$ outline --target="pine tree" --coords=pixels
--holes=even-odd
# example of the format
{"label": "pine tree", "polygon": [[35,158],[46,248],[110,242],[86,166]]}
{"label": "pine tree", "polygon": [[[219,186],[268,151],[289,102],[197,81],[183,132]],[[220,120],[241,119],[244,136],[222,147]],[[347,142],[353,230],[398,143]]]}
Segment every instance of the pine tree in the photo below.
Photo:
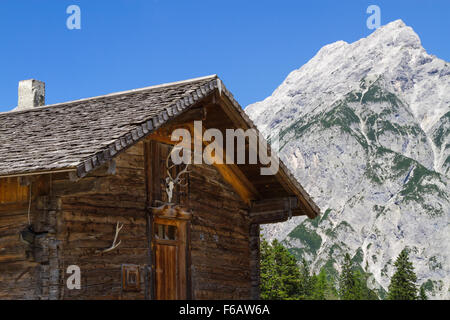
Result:
{"label": "pine tree", "polygon": [[341,267],[341,273],[339,279],[339,296],[341,300],[379,300],[378,295],[372,290],[368,286],[368,273],[362,269],[358,270],[353,264],[350,256],[347,252],[344,257],[344,261]]}
{"label": "pine tree", "polygon": [[311,299],[313,294],[314,286],[314,282],[315,278],[312,277],[311,274],[309,263],[304,259],[302,259],[302,262],[300,266],[300,274],[299,293],[300,299],[304,300]]}
{"label": "pine tree", "polygon": [[413,264],[409,260],[407,249],[403,249],[399,256],[394,264],[396,270],[394,274],[391,279],[391,282],[388,288],[388,293],[387,300],[413,300],[417,299],[417,289],[416,284],[417,278],[414,272]]}
{"label": "pine tree", "polygon": [[339,279],[339,293],[340,299],[345,300],[355,300],[357,292],[357,282],[355,278],[355,275],[353,271],[353,266],[350,255],[347,252],[344,257],[344,261],[341,269],[341,273]]}
{"label": "pine tree", "polygon": [[428,300],[428,298],[426,294],[425,290],[423,286],[421,286],[419,292],[418,300]]}
{"label": "pine tree", "polygon": [[294,256],[279,242],[275,239],[270,245],[265,239],[261,243],[261,298],[264,299],[283,300],[292,299],[299,299],[300,279],[300,273]]}
{"label": "pine tree", "polygon": [[314,281],[314,287],[311,299],[316,300],[326,300],[329,295],[330,286],[328,282],[326,272],[324,268],[322,268],[319,274],[314,276],[315,280]]}
{"label": "pine tree", "polygon": [[355,286],[353,292],[353,299],[356,300],[366,300],[367,294],[368,289],[366,284],[364,275],[358,270],[353,271],[353,277],[355,282]]}
{"label": "pine tree", "polygon": [[368,275],[365,273],[358,270],[357,269],[354,273],[355,284],[354,297],[352,297],[356,300],[378,300],[378,297],[376,293],[368,287]]}
{"label": "pine tree", "polygon": [[336,283],[328,278],[328,286],[329,286],[326,297],[328,301],[329,300],[338,300],[339,298],[338,287],[337,289]]}

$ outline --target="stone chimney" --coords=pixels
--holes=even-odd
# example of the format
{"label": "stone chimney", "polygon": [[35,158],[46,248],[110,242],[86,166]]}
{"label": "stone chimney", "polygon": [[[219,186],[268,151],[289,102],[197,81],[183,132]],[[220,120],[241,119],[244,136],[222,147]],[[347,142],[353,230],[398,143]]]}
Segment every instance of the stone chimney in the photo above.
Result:
{"label": "stone chimney", "polygon": [[18,103],[17,110],[23,110],[46,105],[45,104],[45,83],[34,79],[24,80],[19,82],[18,91]]}

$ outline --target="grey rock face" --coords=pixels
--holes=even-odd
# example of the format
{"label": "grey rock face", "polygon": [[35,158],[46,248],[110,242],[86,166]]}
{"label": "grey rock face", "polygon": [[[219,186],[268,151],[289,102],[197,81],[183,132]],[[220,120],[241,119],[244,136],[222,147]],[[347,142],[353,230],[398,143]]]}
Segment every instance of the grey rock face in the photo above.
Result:
{"label": "grey rock face", "polygon": [[286,223],[264,227],[265,237],[283,239],[297,257],[304,257],[311,260],[316,271],[323,267],[336,276],[344,252],[350,252],[362,269],[373,275],[370,285],[378,288],[380,294],[387,290],[395,259],[403,247],[409,247],[419,281],[433,298],[449,298],[450,268],[450,204],[449,200],[450,146],[450,64],[429,54],[422,48],[419,37],[399,19],[379,29],[367,37],[351,44],[341,41],[323,47],[313,59],[299,69],[292,72],[270,97],[247,107],[246,112],[267,136],[276,131],[280,131],[281,157],[321,208],[323,213],[320,219],[313,221],[300,218]]}

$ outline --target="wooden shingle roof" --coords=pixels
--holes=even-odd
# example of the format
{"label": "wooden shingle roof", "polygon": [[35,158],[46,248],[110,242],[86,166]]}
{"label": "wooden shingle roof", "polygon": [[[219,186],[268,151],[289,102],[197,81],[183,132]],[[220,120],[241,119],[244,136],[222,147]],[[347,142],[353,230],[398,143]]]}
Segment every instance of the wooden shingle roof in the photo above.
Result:
{"label": "wooden shingle roof", "polygon": [[[91,98],[24,110],[0,113],[0,177],[60,171],[73,171],[80,178],[111,159],[120,151],[134,144],[200,100],[217,91],[227,96],[236,110],[249,126],[255,128],[252,122],[216,75],[205,77]],[[282,162],[280,160],[280,168],[288,178],[310,203],[312,211],[317,215],[320,211]]]}
{"label": "wooden shingle roof", "polygon": [[215,89],[216,75],[193,80],[141,89],[99,97],[18,111],[0,114],[0,176],[72,168],[78,168],[80,176],[121,150],[162,124],[171,117]]}

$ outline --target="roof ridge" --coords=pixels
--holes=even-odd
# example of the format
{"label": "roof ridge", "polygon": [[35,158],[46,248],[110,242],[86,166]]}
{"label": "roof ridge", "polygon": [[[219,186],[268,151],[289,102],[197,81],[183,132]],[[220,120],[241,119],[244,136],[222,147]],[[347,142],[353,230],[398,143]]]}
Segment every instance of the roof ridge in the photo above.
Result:
{"label": "roof ridge", "polygon": [[76,173],[78,178],[82,178],[91,171],[95,169],[127,148],[153,132],[170,120],[210,94],[218,87],[218,82],[221,80],[217,77],[201,86],[195,91],[184,95],[162,110],[157,114],[135,125],[135,127],[101,148],[95,153],[80,160],[76,168]]}
{"label": "roof ridge", "polygon": [[64,105],[64,106],[75,103],[84,102],[92,100],[123,95],[126,94],[140,92],[148,90],[162,88],[170,86],[178,85],[191,82],[199,81],[209,79],[209,78],[214,79],[218,78],[217,74],[210,75],[194,78],[178,81],[166,83],[150,86],[128,90],[116,92],[111,93],[103,95],[91,97],[74,100],[53,104],[37,107],[32,108],[24,110],[14,110],[4,112],[0,112],[0,116],[14,114],[30,112],[41,110],[51,107],[56,107]]}

